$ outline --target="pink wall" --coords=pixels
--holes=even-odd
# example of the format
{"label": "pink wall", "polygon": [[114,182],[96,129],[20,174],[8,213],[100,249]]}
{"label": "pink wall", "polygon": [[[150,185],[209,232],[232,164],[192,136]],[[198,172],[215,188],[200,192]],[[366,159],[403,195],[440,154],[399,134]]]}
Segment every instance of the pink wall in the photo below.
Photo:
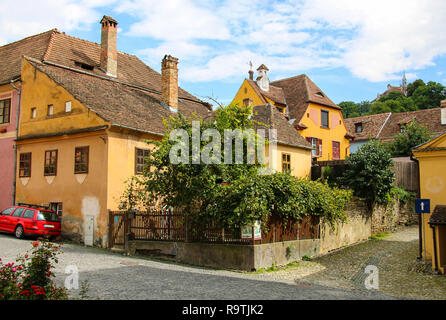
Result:
{"label": "pink wall", "polygon": [[0,126],[1,129],[6,128],[6,133],[0,133],[0,210],[11,205],[13,201],[13,190],[14,168],[14,151],[16,123],[17,100],[18,96],[16,91],[11,88],[14,93],[2,94],[0,92],[0,99],[12,98],[11,103],[10,122],[8,126]]}

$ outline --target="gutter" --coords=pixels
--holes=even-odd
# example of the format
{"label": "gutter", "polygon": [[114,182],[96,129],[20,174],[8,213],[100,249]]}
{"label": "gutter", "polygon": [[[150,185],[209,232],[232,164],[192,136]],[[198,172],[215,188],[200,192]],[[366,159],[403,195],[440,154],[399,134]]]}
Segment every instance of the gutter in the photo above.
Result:
{"label": "gutter", "polygon": [[[417,260],[421,261],[422,259],[422,214],[419,214],[418,218],[419,230],[419,255],[417,258]],[[420,167],[419,160],[415,157],[414,157],[413,153],[411,153],[410,160],[411,160],[417,163],[418,171],[418,184],[417,197],[420,198],[421,198],[421,190]]]}
{"label": "gutter", "polygon": [[[15,87],[14,82],[19,80],[20,78],[13,80],[10,81],[10,85],[17,91],[17,98],[16,119],[16,124],[15,132],[16,141],[18,138],[18,134],[20,114],[21,94],[21,88]],[[12,205],[14,205],[16,200],[16,196],[17,164],[18,152],[17,148],[17,144],[15,142],[14,147],[14,169],[13,186]]]}

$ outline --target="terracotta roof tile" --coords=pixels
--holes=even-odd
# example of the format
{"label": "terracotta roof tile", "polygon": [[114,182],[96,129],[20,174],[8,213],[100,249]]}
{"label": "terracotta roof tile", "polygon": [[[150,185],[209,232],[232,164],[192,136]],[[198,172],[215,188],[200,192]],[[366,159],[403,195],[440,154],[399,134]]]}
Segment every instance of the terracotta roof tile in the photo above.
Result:
{"label": "terracotta roof tile", "polygon": [[338,109],[342,109],[332,102],[323,92],[307,75],[304,74],[294,77],[271,82],[271,86],[282,88],[285,96],[290,118],[300,121],[304,115],[309,103],[315,103],[332,108]]}
{"label": "terracotta roof tile", "polygon": [[392,113],[392,114],[388,122],[382,131],[379,139],[392,139],[400,133],[400,124],[408,123],[415,118],[416,122],[426,127],[434,134],[438,134],[446,130],[446,126],[441,124],[441,108],[434,108],[432,109],[427,109],[407,112],[399,113]]}
{"label": "terracotta roof tile", "polygon": [[[282,113],[278,111],[275,107],[270,104],[265,104],[267,105],[255,106],[253,109],[254,115],[253,119],[261,124],[256,124],[256,129],[275,129],[277,130],[277,142],[308,149],[311,149],[311,145],[306,141],[288,121]],[[272,139],[268,136],[265,138]],[[270,132],[267,130],[266,132],[267,134]]]}
{"label": "terracotta roof tile", "polygon": [[[130,86],[111,79],[103,78],[93,75],[71,70],[64,68],[28,60],[36,68],[47,75],[53,80],[65,89],[84,105],[112,124],[163,135],[165,130],[162,119],[177,115],[161,103],[161,95],[156,93]],[[204,117],[208,117],[208,111],[202,104],[187,100],[179,99],[179,112],[190,118],[193,114]]]}
{"label": "terracotta roof tile", "polygon": [[265,91],[261,89],[260,88],[255,81],[251,80],[247,80],[251,85],[256,92],[261,98],[264,103],[266,104],[267,102],[264,97],[267,97],[276,103],[282,104],[285,105],[286,101],[284,93],[282,89],[282,88],[272,86],[271,84],[269,87],[269,91]]}
{"label": "terracotta roof tile", "polygon": [[[353,136],[357,140],[367,140],[371,138],[376,138],[382,129],[388,118],[391,113],[389,112],[387,113],[377,114],[365,116],[350,118],[345,119],[345,124],[347,128],[348,133]],[[355,126],[361,122],[363,131],[360,133],[356,133]]]}
{"label": "terracotta roof tile", "polygon": [[55,29],[46,32],[28,37],[16,42],[10,43],[0,47],[0,83],[4,83],[16,78],[20,77],[21,69],[21,57],[24,55],[41,60],[47,50],[52,33],[57,32]]}

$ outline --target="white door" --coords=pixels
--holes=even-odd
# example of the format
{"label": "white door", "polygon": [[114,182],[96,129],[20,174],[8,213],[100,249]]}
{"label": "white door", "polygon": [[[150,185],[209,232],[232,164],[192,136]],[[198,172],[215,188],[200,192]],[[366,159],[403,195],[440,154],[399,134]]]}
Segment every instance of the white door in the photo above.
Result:
{"label": "white door", "polygon": [[94,226],[94,216],[87,216],[85,217],[84,244],[88,246],[93,246],[93,242]]}

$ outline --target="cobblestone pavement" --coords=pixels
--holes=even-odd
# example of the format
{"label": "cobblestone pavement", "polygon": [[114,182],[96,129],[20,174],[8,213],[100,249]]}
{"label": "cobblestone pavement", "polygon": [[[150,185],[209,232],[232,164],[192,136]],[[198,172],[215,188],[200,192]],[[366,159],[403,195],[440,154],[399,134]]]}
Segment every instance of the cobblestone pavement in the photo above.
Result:
{"label": "cobblestone pavement", "polygon": [[372,265],[377,266],[379,273],[379,292],[400,298],[419,299],[446,299],[446,277],[432,274],[431,264],[417,261],[418,253],[418,226],[400,228],[397,232],[391,234],[381,240],[370,240],[332,253],[315,259],[311,261],[304,261],[298,262],[297,266],[274,272],[263,272],[264,277],[273,280],[292,280],[314,285],[320,285],[333,288],[365,291],[365,279],[368,275],[365,271],[365,266]]}
{"label": "cobblestone pavement", "polygon": [[[218,270],[213,270],[151,260],[147,258],[129,257],[99,249],[86,247],[70,244],[65,244],[56,269],[57,281],[62,284],[65,278],[65,268],[70,265],[76,265],[79,271],[80,281],[88,280],[90,286],[89,295],[92,299],[185,299],[230,300],[245,299],[249,300],[268,299],[284,300],[289,299],[295,300],[306,299],[391,299],[391,297],[379,292],[358,290],[357,288],[335,288],[315,283],[309,284],[295,281],[294,277],[273,279],[263,274],[251,274]],[[0,233],[0,255],[4,262],[13,262],[15,258],[31,248],[31,239],[19,240],[10,235]],[[73,290],[71,294],[74,298],[79,291]]]}

